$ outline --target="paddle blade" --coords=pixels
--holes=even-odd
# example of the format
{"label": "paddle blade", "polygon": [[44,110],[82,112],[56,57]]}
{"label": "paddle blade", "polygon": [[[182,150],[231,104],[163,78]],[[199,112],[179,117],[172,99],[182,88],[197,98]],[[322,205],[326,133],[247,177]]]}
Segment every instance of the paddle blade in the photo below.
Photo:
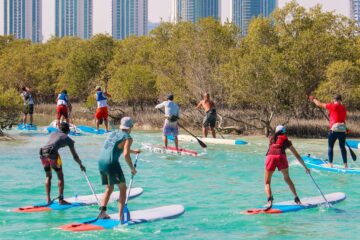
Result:
{"label": "paddle blade", "polygon": [[199,139],[197,138],[196,138],[198,142],[202,148],[207,148],[207,145]]}
{"label": "paddle blade", "polygon": [[125,204],[123,212],[123,217],[124,221],[123,224],[127,224],[130,220],[130,214],[129,210],[127,206],[127,204]]}
{"label": "paddle blade", "polygon": [[355,153],[354,152],[346,142],[347,147],[349,148],[350,154],[354,162],[355,161],[357,160],[357,157]]}

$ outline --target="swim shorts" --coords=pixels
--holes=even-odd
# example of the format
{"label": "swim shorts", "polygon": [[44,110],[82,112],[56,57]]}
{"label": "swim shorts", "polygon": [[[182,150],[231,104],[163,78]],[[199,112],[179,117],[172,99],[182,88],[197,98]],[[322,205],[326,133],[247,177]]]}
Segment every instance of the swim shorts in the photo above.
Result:
{"label": "swim shorts", "polygon": [[64,118],[68,118],[68,109],[66,105],[58,105],[57,108],[57,120],[60,120],[61,116],[64,116]]}
{"label": "swim shorts", "polygon": [[123,183],[125,183],[125,178],[123,173],[120,169],[120,171],[116,173],[109,173],[101,171],[100,172],[102,185],[113,185]]}
{"label": "swim shorts", "polygon": [[28,114],[32,115],[34,110],[34,105],[32,104],[27,104],[29,105],[25,105],[23,111],[23,112],[26,116]]}
{"label": "swim shorts", "polygon": [[48,156],[40,156],[40,159],[45,172],[47,172],[51,170],[51,168],[55,170],[56,171],[58,171],[62,169],[62,162],[61,158],[59,154],[58,153],[56,159],[53,159]]}
{"label": "swim shorts", "polygon": [[217,116],[216,111],[215,113],[210,110],[210,111],[207,112],[203,120],[203,127],[206,128],[210,126],[210,128],[214,128],[216,124]]}
{"label": "swim shorts", "polygon": [[107,119],[108,117],[108,107],[100,107],[102,108],[97,108],[96,111],[95,115],[96,119]]}
{"label": "swim shorts", "polygon": [[178,129],[177,122],[173,123],[173,122],[169,123],[165,123],[163,128],[163,132],[164,136],[172,136],[174,137],[178,136]]}
{"label": "swim shorts", "polygon": [[289,167],[287,159],[285,154],[280,154],[282,155],[268,155],[266,158],[265,165],[265,169],[268,171],[275,171],[275,170],[277,167],[279,172],[280,171]]}

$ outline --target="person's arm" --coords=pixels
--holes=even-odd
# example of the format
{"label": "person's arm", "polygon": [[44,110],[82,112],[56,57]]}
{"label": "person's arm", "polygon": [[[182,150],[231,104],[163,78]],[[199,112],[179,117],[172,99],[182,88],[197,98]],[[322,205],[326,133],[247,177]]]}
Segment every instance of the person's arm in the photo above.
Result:
{"label": "person's arm", "polygon": [[162,102],[162,103],[156,105],[155,108],[158,109],[164,107],[166,102]]}
{"label": "person's arm", "polygon": [[313,96],[309,96],[309,100],[311,101],[317,106],[321,108],[327,109],[326,108],[326,104],[321,102]]}
{"label": "person's arm", "polygon": [[296,149],[291,145],[289,148],[294,155],[303,167],[305,168],[306,172],[307,173],[308,173],[309,175],[310,171],[299,154],[298,153]]}
{"label": "person's arm", "polygon": [[70,150],[72,154],[74,160],[79,164],[81,171],[84,171],[85,173],[86,169],[82,164],[82,162],[79,157],[76,151],[74,146],[70,147]]}
{"label": "person's arm", "polygon": [[203,100],[201,100],[196,107],[196,109],[198,109],[202,106],[203,102]]}
{"label": "person's arm", "polygon": [[133,141],[131,138],[130,139],[126,139],[125,141],[124,148],[124,152],[123,152],[125,160],[129,167],[131,171],[132,175],[135,175],[137,172],[132,162],[131,155],[130,157],[131,150],[130,148]]}

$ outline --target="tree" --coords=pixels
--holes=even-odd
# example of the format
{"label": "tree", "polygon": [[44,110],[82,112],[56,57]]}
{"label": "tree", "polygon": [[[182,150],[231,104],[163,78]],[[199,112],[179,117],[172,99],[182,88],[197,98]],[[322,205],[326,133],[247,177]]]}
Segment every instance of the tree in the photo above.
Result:
{"label": "tree", "polygon": [[18,123],[21,111],[23,107],[23,102],[18,92],[13,88],[6,90],[0,83],[0,92],[2,93],[0,96],[0,136],[4,136],[4,134],[3,130],[9,128]]}

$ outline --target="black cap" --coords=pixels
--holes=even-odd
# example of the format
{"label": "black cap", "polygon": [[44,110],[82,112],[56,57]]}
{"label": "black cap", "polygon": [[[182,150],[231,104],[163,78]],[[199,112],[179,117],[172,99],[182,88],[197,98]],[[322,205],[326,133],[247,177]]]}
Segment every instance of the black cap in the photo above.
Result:
{"label": "black cap", "polygon": [[337,101],[342,101],[342,96],[338,94],[337,94],[335,95],[334,95],[333,99]]}
{"label": "black cap", "polygon": [[66,134],[68,134],[70,131],[70,127],[68,123],[66,122],[62,122],[59,127],[60,131]]}
{"label": "black cap", "polygon": [[174,95],[173,94],[169,94],[167,97],[167,99],[172,101],[174,99]]}

